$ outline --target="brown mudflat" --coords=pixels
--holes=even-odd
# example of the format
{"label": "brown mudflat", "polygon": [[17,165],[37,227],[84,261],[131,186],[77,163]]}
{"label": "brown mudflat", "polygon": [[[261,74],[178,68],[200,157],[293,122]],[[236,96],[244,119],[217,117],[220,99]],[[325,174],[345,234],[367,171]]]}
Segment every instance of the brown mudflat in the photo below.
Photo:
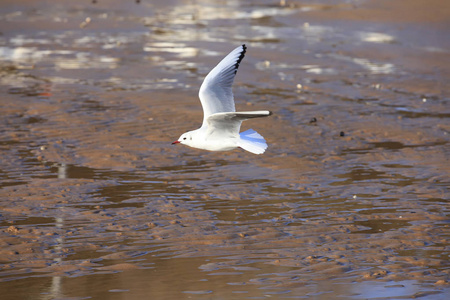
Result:
{"label": "brown mudflat", "polygon": [[[445,1],[359,1],[339,3],[323,0],[310,3],[298,1],[200,1],[27,1],[7,0],[0,3],[0,287],[3,299],[289,299],[448,299],[450,274],[449,186],[450,4]],[[260,157],[243,151],[213,153],[169,144],[183,132],[197,128],[203,116],[197,94],[203,78],[216,63],[233,48],[245,42],[249,49],[236,77],[234,89],[237,110],[269,109],[275,113],[270,118],[245,122],[242,129],[254,128],[266,138],[270,148]]]}

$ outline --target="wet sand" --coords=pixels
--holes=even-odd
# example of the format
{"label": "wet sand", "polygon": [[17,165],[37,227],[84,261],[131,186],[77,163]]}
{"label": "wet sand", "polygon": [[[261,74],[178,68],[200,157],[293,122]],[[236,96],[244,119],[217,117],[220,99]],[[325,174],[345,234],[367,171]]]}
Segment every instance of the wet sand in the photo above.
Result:
{"label": "wet sand", "polygon": [[[161,5],[142,1],[98,1],[75,4],[51,0],[23,1],[3,1],[0,5],[0,285],[3,299],[264,299],[268,298],[345,299],[447,299],[450,293],[449,121],[450,67],[450,5],[442,1],[387,1],[321,2],[265,1],[242,3],[164,1]],[[183,132],[197,128],[203,116],[196,93],[205,75],[229,50],[245,42],[249,48],[237,74],[234,89],[237,110],[269,109],[275,113],[270,118],[245,122],[242,129],[254,128],[266,138],[270,147],[264,155],[257,156],[243,151],[209,152],[169,144]]]}

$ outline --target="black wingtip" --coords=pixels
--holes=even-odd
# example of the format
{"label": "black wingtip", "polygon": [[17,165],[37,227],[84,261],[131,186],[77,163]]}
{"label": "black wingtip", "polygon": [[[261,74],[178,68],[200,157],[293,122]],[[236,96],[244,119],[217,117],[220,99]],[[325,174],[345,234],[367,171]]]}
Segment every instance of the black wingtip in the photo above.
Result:
{"label": "black wingtip", "polygon": [[245,55],[247,48],[248,47],[244,44],[242,44],[242,50],[238,59],[235,65],[235,75],[237,72],[237,70],[241,62]]}
{"label": "black wingtip", "polygon": [[238,66],[239,64],[242,60],[244,57],[247,50],[247,47],[244,43],[242,46],[242,51],[238,60],[237,62]]}

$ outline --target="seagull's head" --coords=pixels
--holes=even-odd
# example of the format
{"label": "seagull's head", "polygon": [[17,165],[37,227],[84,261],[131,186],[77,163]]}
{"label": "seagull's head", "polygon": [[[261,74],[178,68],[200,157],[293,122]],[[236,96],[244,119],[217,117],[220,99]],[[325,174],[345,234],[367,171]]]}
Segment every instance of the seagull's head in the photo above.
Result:
{"label": "seagull's head", "polygon": [[177,143],[186,144],[184,145],[190,146],[193,140],[193,134],[190,130],[190,132],[183,133],[178,140],[172,143],[173,144],[179,144]]}

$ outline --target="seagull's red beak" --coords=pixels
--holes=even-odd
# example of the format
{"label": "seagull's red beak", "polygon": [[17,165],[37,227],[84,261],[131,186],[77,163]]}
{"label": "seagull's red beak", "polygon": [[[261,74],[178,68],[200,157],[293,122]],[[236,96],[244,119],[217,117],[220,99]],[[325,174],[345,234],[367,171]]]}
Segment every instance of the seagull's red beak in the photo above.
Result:
{"label": "seagull's red beak", "polygon": [[172,145],[180,143],[178,140],[176,142],[175,140],[172,144]]}

